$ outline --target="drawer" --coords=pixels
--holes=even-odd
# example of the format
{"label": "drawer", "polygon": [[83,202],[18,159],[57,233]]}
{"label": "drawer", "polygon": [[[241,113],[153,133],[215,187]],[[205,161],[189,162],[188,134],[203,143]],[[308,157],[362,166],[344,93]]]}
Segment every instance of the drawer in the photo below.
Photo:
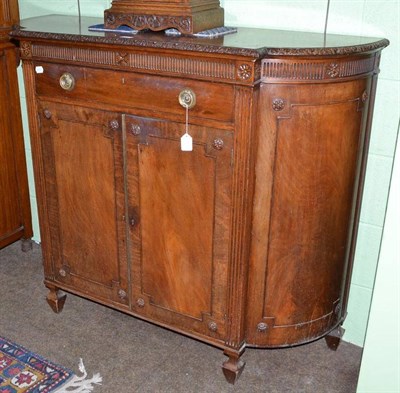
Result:
{"label": "drawer", "polygon": [[[80,101],[99,103],[128,108],[135,108],[178,115],[182,115],[183,109],[178,100],[179,93],[186,88],[192,89],[196,95],[196,106],[190,110],[191,117],[196,117],[232,123],[234,118],[234,86],[223,84],[144,74],[97,69],[48,63],[36,63],[35,67],[41,66],[40,73],[36,72],[36,92],[39,96],[74,99]],[[70,90],[63,89],[60,85],[60,78],[65,72],[73,76],[74,84]]]}

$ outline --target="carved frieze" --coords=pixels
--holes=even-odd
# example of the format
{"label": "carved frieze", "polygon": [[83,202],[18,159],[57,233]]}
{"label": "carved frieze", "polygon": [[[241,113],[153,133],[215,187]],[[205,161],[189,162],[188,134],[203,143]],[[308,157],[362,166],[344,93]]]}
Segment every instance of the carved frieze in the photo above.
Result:
{"label": "carved frieze", "polygon": [[318,81],[345,78],[376,72],[375,57],[366,57],[353,60],[343,60],[332,62],[333,61],[325,62],[308,60],[298,61],[290,61],[283,59],[278,60],[272,59],[267,59],[263,60],[262,69],[262,82],[268,82],[291,81]]}
{"label": "carved frieze", "polygon": [[234,62],[224,61],[219,62],[206,59],[182,58],[175,56],[171,56],[160,54],[130,52],[99,50],[88,48],[74,48],[48,45],[36,44],[32,45],[24,41],[21,45],[21,55],[24,59],[33,57],[45,60],[60,60],[78,64],[94,64],[102,66],[111,66],[120,67],[124,69],[147,70],[177,74],[178,75],[193,76],[207,78],[214,78],[227,81],[235,81],[237,74],[243,75],[244,80],[253,74],[250,65],[246,64],[238,72]]}

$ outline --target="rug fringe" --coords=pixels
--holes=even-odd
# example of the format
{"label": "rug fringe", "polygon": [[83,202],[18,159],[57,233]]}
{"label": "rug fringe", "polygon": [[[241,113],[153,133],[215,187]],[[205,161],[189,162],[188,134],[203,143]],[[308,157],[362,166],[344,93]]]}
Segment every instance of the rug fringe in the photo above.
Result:
{"label": "rug fringe", "polygon": [[69,381],[58,389],[53,392],[56,393],[71,393],[69,392],[78,393],[88,393],[92,392],[94,388],[93,384],[101,385],[102,378],[99,373],[94,374],[92,378],[86,380],[87,374],[84,364],[80,358],[79,367],[80,372],[84,375],[80,376],[76,375]]}

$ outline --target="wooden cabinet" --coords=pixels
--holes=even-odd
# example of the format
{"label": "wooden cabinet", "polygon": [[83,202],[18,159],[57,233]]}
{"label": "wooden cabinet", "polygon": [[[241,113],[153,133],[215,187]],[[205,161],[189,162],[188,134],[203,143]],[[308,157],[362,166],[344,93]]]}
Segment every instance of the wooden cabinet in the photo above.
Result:
{"label": "wooden cabinet", "polygon": [[[355,245],[380,52],[389,43],[385,40],[359,39],[328,37],[326,47],[323,36],[243,29],[236,34],[212,40],[199,40],[189,37],[171,38],[159,33],[143,33],[130,39],[86,32],[86,26],[99,21],[84,19],[80,32],[75,30],[73,17],[47,17],[24,21],[24,28],[13,33],[20,41],[29,106],[31,134],[38,194],[46,284],[50,290],[48,301],[55,311],[61,311],[65,298],[60,289],[83,296],[222,348],[229,359],[222,366],[228,381],[234,382],[243,368],[242,353],[246,347],[281,347],[308,342],[324,336],[335,342],[333,332],[344,322]],[[186,130],[186,111],[179,102],[180,93],[190,90],[196,97],[196,103],[188,112],[188,130],[193,140],[193,151],[182,151],[180,141]],[[50,32],[43,28],[47,23],[58,28]]]}
{"label": "wooden cabinet", "polygon": [[19,61],[15,45],[9,42],[8,34],[12,25],[18,21],[18,10],[16,1],[5,0],[0,7],[0,248],[5,246],[19,239],[23,239],[22,248],[27,251],[31,246],[32,229],[27,175],[20,108],[18,91],[17,68]]}

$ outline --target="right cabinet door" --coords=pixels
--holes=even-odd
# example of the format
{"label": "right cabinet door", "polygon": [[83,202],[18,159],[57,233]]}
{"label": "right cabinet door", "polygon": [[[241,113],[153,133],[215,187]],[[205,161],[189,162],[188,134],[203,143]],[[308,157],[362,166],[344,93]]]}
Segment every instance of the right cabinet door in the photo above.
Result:
{"label": "right cabinet door", "polygon": [[263,113],[260,119],[260,137],[258,149],[253,226],[253,240],[250,267],[248,336],[251,343],[263,346],[284,346],[309,341],[326,333],[343,319],[342,307],[353,233],[356,201],[361,163],[365,142],[365,134],[371,79],[363,79],[341,83],[292,85],[266,84],[261,87],[260,103]]}
{"label": "right cabinet door", "polygon": [[180,137],[186,132],[183,124],[154,119],[125,116],[124,121],[127,151],[128,222],[130,231],[130,256],[132,263],[131,273],[133,310],[141,316],[196,335],[208,336],[211,341],[223,341],[225,332],[225,317],[231,205],[231,161],[233,145],[233,132],[192,125],[189,131],[193,139],[193,151],[181,151]]}

